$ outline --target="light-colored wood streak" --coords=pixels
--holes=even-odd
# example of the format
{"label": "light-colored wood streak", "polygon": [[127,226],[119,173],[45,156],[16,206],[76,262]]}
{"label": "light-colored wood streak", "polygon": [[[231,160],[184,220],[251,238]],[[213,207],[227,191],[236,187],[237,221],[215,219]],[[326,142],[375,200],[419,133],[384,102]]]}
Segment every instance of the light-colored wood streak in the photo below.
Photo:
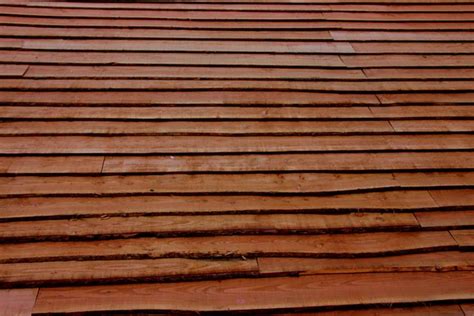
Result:
{"label": "light-colored wood streak", "polygon": [[[180,283],[141,285],[128,285],[112,287],[98,286],[99,287],[43,289],[39,293],[34,312],[72,312],[92,310],[96,311],[107,310],[147,310],[152,309],[163,310],[172,309],[200,311],[219,310],[259,310],[275,308],[293,308],[342,305],[389,303],[403,303],[415,300],[419,302],[449,300],[454,297],[465,299],[473,299],[472,285],[474,272],[457,272],[435,273],[425,272],[423,273],[395,273],[309,276],[297,278],[243,279],[194,283]],[[129,299],[123,300],[126,295]]]}
{"label": "light-colored wood streak", "polygon": [[11,244],[0,244],[0,263],[27,261],[49,261],[76,260],[80,258],[108,259],[129,258],[196,257],[210,258],[215,257],[226,257],[285,256],[336,257],[369,256],[376,256],[399,253],[431,251],[456,248],[458,245],[447,231],[441,232],[393,232],[346,234],[301,235],[270,235],[236,236],[189,237],[169,238],[142,238],[96,241],[42,242]]}

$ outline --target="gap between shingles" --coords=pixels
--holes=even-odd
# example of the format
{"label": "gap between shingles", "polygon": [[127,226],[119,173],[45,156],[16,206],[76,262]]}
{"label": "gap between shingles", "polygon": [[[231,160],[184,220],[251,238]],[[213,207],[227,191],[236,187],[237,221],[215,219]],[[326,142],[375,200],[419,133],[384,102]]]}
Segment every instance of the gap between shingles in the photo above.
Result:
{"label": "gap between shingles", "polygon": [[104,174],[103,173],[105,162],[106,157],[104,155],[103,158],[101,167],[100,174]]}

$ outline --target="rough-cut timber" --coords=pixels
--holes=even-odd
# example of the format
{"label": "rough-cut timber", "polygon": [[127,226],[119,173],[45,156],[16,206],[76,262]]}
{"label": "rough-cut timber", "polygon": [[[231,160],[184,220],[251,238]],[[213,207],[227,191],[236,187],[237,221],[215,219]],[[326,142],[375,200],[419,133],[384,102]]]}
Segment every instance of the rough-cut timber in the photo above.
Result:
{"label": "rough-cut timber", "polygon": [[95,314],[238,315],[377,316],[474,315],[474,2],[470,0],[82,0],[0,0],[0,316],[97,313]]}

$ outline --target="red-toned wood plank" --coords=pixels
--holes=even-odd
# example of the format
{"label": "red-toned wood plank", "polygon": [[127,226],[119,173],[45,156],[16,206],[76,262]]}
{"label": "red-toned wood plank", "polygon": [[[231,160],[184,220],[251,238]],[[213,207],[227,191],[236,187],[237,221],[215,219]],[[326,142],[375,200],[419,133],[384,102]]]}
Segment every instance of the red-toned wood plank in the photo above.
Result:
{"label": "red-toned wood plank", "polygon": [[454,227],[470,226],[474,226],[474,211],[443,211],[439,212],[419,212],[415,213],[416,218],[422,227],[431,228]]}
{"label": "red-toned wood plank", "polygon": [[448,251],[446,252],[435,252],[423,254],[412,254],[386,257],[364,258],[341,258],[337,259],[325,258],[293,258],[289,257],[281,258],[258,258],[258,264],[261,273],[266,274],[297,273],[303,275],[333,273],[337,274],[342,273],[365,273],[388,272],[441,271],[474,270],[472,263],[474,259],[474,254],[468,252]]}
{"label": "red-toned wood plank", "polygon": [[[470,67],[474,66],[474,55],[410,55],[390,54],[388,55],[344,55],[340,57],[346,65],[352,67],[379,67],[383,68],[390,67],[448,67],[452,66],[459,67]],[[416,69],[412,72],[419,71],[427,71],[424,69]],[[363,70],[367,72],[369,70]],[[372,72],[368,72],[369,75]]]}
{"label": "red-toned wood plank", "polygon": [[110,287],[103,286],[79,288],[61,288],[41,289],[34,311],[38,313],[114,310],[185,310],[202,311],[259,310],[279,308],[293,308],[388,303],[431,302],[458,299],[473,299],[472,285],[474,272],[459,272],[431,273],[420,273],[351,274],[310,276],[295,278],[244,279],[195,283],[129,285]]}
{"label": "red-toned wood plank", "polygon": [[[92,28],[88,29],[84,28],[69,29],[30,27],[4,26],[0,30],[0,36],[9,37],[34,38],[58,38],[67,39],[78,38],[82,39],[86,38],[99,39],[111,38],[124,39],[179,39],[206,40],[210,39],[223,40],[256,40],[263,41],[267,40],[292,41],[298,40],[311,41],[332,40],[333,38],[328,31],[287,31],[281,30],[277,32],[269,31],[239,31],[199,30],[182,30],[138,29],[100,29]],[[450,39],[454,40],[457,38],[451,35]],[[469,40],[468,33],[460,33],[466,35]]]}
{"label": "red-toned wood plank", "polygon": [[177,236],[200,235],[214,236],[225,235],[254,234],[317,233],[374,231],[416,229],[420,226],[413,214],[407,213],[394,214],[372,213],[353,213],[337,215],[304,214],[285,215],[281,214],[263,215],[213,215],[191,216],[160,216],[154,217],[146,216],[136,217],[86,218],[74,220],[54,220],[10,222],[0,223],[0,241],[5,242],[16,242],[49,240],[53,241],[64,240],[85,240],[93,238],[125,238],[131,236]]}
{"label": "red-toned wood plank", "polygon": [[[240,41],[203,41],[167,40],[71,40],[46,39],[24,39],[21,46],[26,49],[53,50],[66,50],[74,51],[78,50],[97,51],[145,51],[164,52],[168,51],[175,52],[224,52],[279,53],[350,53],[355,51],[350,43],[342,42],[297,42],[275,41],[270,42]],[[14,42],[13,47],[18,44]],[[7,41],[5,45],[10,44]]]}
{"label": "red-toned wood plank", "polygon": [[411,21],[409,22],[418,21],[472,21],[474,18],[474,14],[469,12],[452,14],[447,12],[426,13],[389,12],[385,13],[377,12],[322,12],[323,17],[326,19],[344,21],[348,20],[353,21]]}
{"label": "red-toned wood plank", "polygon": [[271,314],[275,316],[348,316],[382,316],[380,315],[389,316],[422,316],[433,315],[456,316],[465,316],[459,305],[434,305],[430,304],[429,306],[411,306],[399,307],[377,308],[369,308],[349,309],[345,308],[332,311],[311,312],[305,313],[306,312],[299,313]]}
{"label": "red-toned wood plank", "polygon": [[470,132],[474,131],[474,120],[404,120],[406,121],[398,120],[394,120],[389,122],[396,132],[426,132],[436,130],[440,131],[459,132],[463,131],[466,132]]}
{"label": "red-toned wood plank", "polygon": [[97,79],[106,78],[121,79],[119,78],[150,79],[177,79],[195,78],[203,79],[210,78],[214,79],[218,78],[223,79],[333,79],[364,79],[365,77],[360,70],[334,69],[311,69],[289,68],[255,68],[237,67],[233,68],[225,67],[162,67],[140,66],[127,67],[123,66],[31,66],[24,78],[78,78],[82,79],[87,78],[92,78]]}
{"label": "red-toned wood plank", "polygon": [[[120,66],[111,73],[106,71],[100,74],[103,78],[88,79],[78,78],[72,79],[44,78],[40,80],[28,78],[18,79],[5,79],[0,82],[0,89],[7,90],[95,90],[103,91],[114,90],[138,90],[142,91],[181,90],[191,91],[196,90],[264,90],[279,91],[283,90],[298,91],[345,92],[415,91],[420,92],[459,91],[474,91],[473,80],[432,80],[426,81],[412,80],[396,81],[392,80],[378,81],[369,81],[356,79],[352,80],[324,80],[316,81],[272,80],[270,85],[266,80],[235,79],[209,80],[204,79],[196,80],[183,79],[173,80],[149,79],[145,80],[141,79],[128,80],[123,78],[113,78],[108,76],[120,76]],[[268,75],[278,75],[279,69],[272,69]],[[230,75],[240,76],[238,72]],[[141,77],[140,72],[133,74]],[[265,71],[257,75],[266,75]]]}
{"label": "red-toned wood plank", "polygon": [[[470,135],[448,135],[441,137],[437,135],[394,135],[372,136],[265,136],[234,137],[218,136],[113,136],[109,137],[95,136],[30,136],[3,136],[0,145],[0,153],[5,154],[164,154],[187,153],[233,153],[274,152],[340,151],[397,150],[472,149],[474,145],[474,137]],[[194,147],[199,143],[207,145],[200,147]]]}
{"label": "red-toned wood plank", "polygon": [[403,119],[404,118],[438,118],[436,119],[445,118],[474,118],[474,107],[470,106],[457,105],[453,106],[446,105],[438,106],[431,106],[427,105],[417,106],[411,106],[407,105],[401,106],[391,106],[370,107],[372,114],[373,112],[374,117],[381,118]]}
{"label": "red-toned wood plank", "polygon": [[[313,174],[301,174],[261,175],[210,175],[136,176],[70,177],[34,177],[28,176],[0,177],[0,196],[15,196],[76,194],[128,194],[167,193],[171,194],[190,193],[236,193],[263,193],[267,192],[278,193],[311,193],[340,192],[364,190],[376,190],[400,187],[399,182],[405,180],[402,176],[393,178],[392,174],[386,173],[350,174],[317,173]],[[423,174],[415,173],[406,182],[409,187],[423,186],[427,178],[432,178],[432,182],[425,186],[447,185],[469,185],[473,182],[471,174],[443,174],[431,173]],[[461,175],[465,175],[467,179],[461,179]]]}
{"label": "red-toned wood plank", "polygon": [[34,307],[36,299],[38,293],[38,289],[34,288],[29,289],[0,289],[0,316],[30,316]]}
{"label": "red-toned wood plank", "polygon": [[[294,120],[315,119],[366,119],[375,117],[367,106],[353,107],[239,107],[226,106],[222,107],[197,106],[187,107],[118,107],[45,107],[37,106],[33,107],[23,106],[0,106],[0,118],[31,119],[93,119],[97,120],[112,119],[125,120],[129,119],[140,120],[165,120],[188,119],[210,119],[214,120],[235,119],[290,119]],[[405,113],[403,117],[409,117],[413,112],[416,118],[423,112],[426,116],[433,112],[436,117],[445,116],[466,116],[471,114],[474,118],[474,107],[464,107],[460,106],[448,108],[438,107],[431,112],[425,110],[428,108],[424,107],[403,107],[404,111],[398,111],[398,116],[402,116],[401,113]],[[392,114],[387,117],[396,116]],[[393,107],[385,107],[389,109]]]}
{"label": "red-toned wood plank", "polygon": [[[336,55],[300,55],[278,54],[212,53],[201,53],[197,52],[189,53],[171,53],[129,52],[125,53],[115,52],[81,52],[81,58],[77,58],[77,53],[73,52],[55,51],[0,51],[0,61],[7,63],[56,64],[71,64],[79,65],[83,64],[102,65],[110,65],[111,62],[115,65],[143,65],[148,66],[157,65],[218,66],[218,65],[227,66],[231,65],[246,66],[275,66],[279,67],[306,66],[310,66],[339,67],[344,65]],[[206,71],[212,71],[213,68],[207,68]],[[140,68],[132,68],[136,71]],[[69,69],[66,65],[64,69]],[[239,71],[237,68],[232,70]]]}
{"label": "red-toned wood plank", "polygon": [[381,41],[385,42],[394,41],[413,41],[417,42],[430,41],[441,41],[454,42],[452,41],[466,42],[474,40],[474,33],[468,32],[445,32],[427,31],[407,32],[399,31],[395,32],[383,31],[342,31],[337,30],[329,32],[334,40],[343,41]]}
{"label": "red-toned wood plank", "polygon": [[[28,263],[0,264],[0,281],[3,286],[48,286],[60,284],[70,284],[74,286],[95,283],[111,283],[122,282],[130,283],[168,280],[173,280],[223,277],[227,278],[235,276],[252,276],[258,273],[258,267],[255,259],[238,260],[205,260],[183,259],[155,259],[145,260],[118,260],[62,262]],[[14,314],[4,314],[9,316]]]}
{"label": "red-toned wood plank", "polygon": [[437,206],[427,191],[418,190],[416,191],[401,191],[360,193],[324,196],[234,196],[230,195],[220,196],[138,196],[116,197],[60,197],[8,198],[0,199],[0,217],[7,219],[18,219],[32,217],[72,217],[78,215],[87,215],[91,216],[128,214],[133,215],[154,215],[213,214],[251,213],[308,213],[314,212],[337,213],[348,211],[391,211],[396,210],[405,211],[436,208]]}
{"label": "red-toned wood plank", "polygon": [[465,247],[470,248],[474,247],[474,230],[452,230],[450,232],[453,237],[460,247]]}
{"label": "red-toned wood plank", "polygon": [[272,106],[279,106],[288,105],[299,106],[322,105],[376,105],[380,103],[373,94],[347,94],[286,91],[288,92],[254,91],[196,91],[183,93],[182,91],[166,92],[127,92],[123,91],[117,92],[34,92],[0,91],[0,103],[11,105],[16,104],[29,105],[33,104],[40,105],[48,104],[63,105],[111,105],[115,106],[126,105],[150,106],[155,105],[163,105],[167,106],[178,105],[205,105]]}
{"label": "red-toned wood plank", "polygon": [[234,21],[230,20],[209,21],[203,20],[172,20],[115,19],[112,25],[109,19],[100,17],[88,18],[64,17],[59,16],[53,17],[11,16],[0,16],[0,23],[7,25],[26,26],[40,26],[73,27],[77,28],[84,27],[90,27],[112,29],[121,29],[129,27],[181,29],[190,29],[195,30],[204,29],[209,30],[213,29],[230,30],[293,30],[344,29],[351,30],[355,29],[368,30],[453,30],[472,30],[474,26],[471,22],[455,21],[431,21],[428,23],[424,22],[398,21],[352,21],[308,20],[304,21],[292,20],[263,20],[259,21],[247,20]]}
{"label": "red-toned wood plank", "polygon": [[465,316],[470,315],[474,315],[474,304],[470,304],[466,303],[467,304],[462,304],[460,305]]}
{"label": "red-toned wood plank", "polygon": [[[385,133],[392,133],[393,129],[387,121],[331,121],[317,122],[309,121],[287,122],[264,122],[258,121],[246,122],[120,122],[86,121],[68,122],[62,121],[57,122],[47,121],[17,121],[13,122],[0,122],[0,135],[93,135],[212,135],[294,135],[345,134],[372,133],[376,134]],[[432,124],[431,129],[427,127],[427,131],[448,131],[443,124],[439,126]],[[403,131],[411,130],[410,127],[405,127]],[[463,128],[464,132],[471,130]]]}
{"label": "red-toned wood plank", "polygon": [[423,93],[401,94],[378,94],[379,99],[382,104],[401,104],[405,103],[412,104],[472,104],[474,97],[474,93],[464,93]]}
{"label": "red-toned wood plank", "polygon": [[371,79],[469,79],[473,78],[474,74],[474,69],[470,68],[463,68],[461,69],[452,68],[445,69],[447,68],[427,68],[415,69],[411,68],[401,69],[385,68],[381,69],[374,68],[370,69],[364,69],[364,73]]}
{"label": "red-toned wood plank", "polygon": [[350,44],[357,53],[423,53],[427,54],[444,53],[452,53],[456,54],[463,53],[472,53],[474,49],[474,43],[465,43],[453,42],[449,43],[445,42],[434,43],[400,42],[355,42]]}
{"label": "red-toned wood plank", "polygon": [[417,173],[394,173],[394,179],[403,187],[409,187],[413,188],[417,187],[442,186],[471,186],[474,182],[474,172],[419,172]]}
{"label": "red-toned wood plank", "polygon": [[[375,170],[384,170],[401,169],[405,170],[426,169],[441,169],[474,168],[474,159],[470,152],[436,153],[407,153],[397,152],[395,153],[370,153],[331,154],[277,155],[268,156],[260,155],[214,157],[193,156],[189,157],[179,156],[171,158],[167,157],[107,157],[104,164],[103,173],[136,173],[169,172],[180,170],[178,165],[187,165],[189,169],[181,169],[189,171],[283,171],[300,170],[326,171]],[[207,163],[212,160],[212,164]]]}
{"label": "red-toned wood plank", "polygon": [[24,75],[28,68],[28,66],[22,65],[5,65],[1,64],[0,67],[0,77],[21,77]]}
{"label": "red-toned wood plank", "polygon": [[441,206],[467,206],[474,205],[474,190],[469,190],[431,190],[430,193],[433,197],[436,202]]}
{"label": "red-toned wood plank", "polygon": [[441,250],[456,248],[458,245],[447,231],[441,232],[411,232],[340,234],[306,235],[260,235],[163,238],[139,238],[96,241],[44,242],[0,244],[0,263],[42,261],[64,261],[84,259],[105,259],[183,257],[197,258],[224,257],[286,256],[331,257],[376,256],[392,254]]}
{"label": "red-toned wood plank", "polygon": [[61,157],[0,157],[0,171],[3,173],[51,173],[51,172],[56,173],[101,173],[104,160],[104,157],[98,156],[81,157],[67,156]]}

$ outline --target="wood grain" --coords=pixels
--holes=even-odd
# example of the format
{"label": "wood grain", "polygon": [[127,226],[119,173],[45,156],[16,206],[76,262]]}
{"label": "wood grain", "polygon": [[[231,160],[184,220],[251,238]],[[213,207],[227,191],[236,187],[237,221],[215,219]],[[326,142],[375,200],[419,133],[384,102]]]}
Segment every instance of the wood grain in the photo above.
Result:
{"label": "wood grain", "polygon": [[101,238],[121,238],[133,236],[169,236],[206,235],[210,236],[248,234],[319,233],[382,230],[401,230],[418,228],[419,224],[413,214],[387,214],[365,213],[354,213],[339,215],[314,215],[310,214],[280,215],[250,215],[186,216],[134,217],[121,218],[117,217],[87,218],[71,220],[27,221],[0,223],[0,240],[12,242],[43,240],[75,240]]}
{"label": "wood grain", "polygon": [[434,252],[423,254],[412,254],[386,257],[338,259],[320,258],[293,258],[289,257],[281,258],[258,258],[258,263],[261,273],[266,274],[297,273],[301,275],[323,274],[362,273],[391,272],[412,272],[421,271],[432,272],[466,270],[473,270],[474,255],[471,253],[466,253],[455,251],[449,251],[445,252]]}
{"label": "wood grain", "polygon": [[[213,281],[201,283],[192,283],[149,285],[134,285],[117,286],[112,288],[102,287],[41,289],[34,312],[67,312],[113,310],[135,310],[146,309],[167,310],[171,309],[207,311],[212,310],[260,310],[274,308],[294,308],[343,305],[390,303],[403,303],[415,300],[419,302],[448,300],[453,298],[472,299],[472,272],[457,272],[435,273],[400,273],[307,276],[299,278],[279,278],[250,280],[244,279],[231,280],[220,282]],[[108,299],[101,299],[105,294]]]}
{"label": "wood grain", "polygon": [[184,258],[231,258],[265,256],[349,257],[364,256],[362,257],[456,249],[459,245],[446,230],[441,232],[390,232],[347,234],[297,235],[219,236],[201,237],[155,238],[139,238],[96,241],[44,242],[0,244],[0,263],[83,260],[90,259],[98,260],[105,259],[141,259],[175,257]]}
{"label": "wood grain", "polygon": [[68,284],[75,285],[95,283],[138,282],[142,281],[179,280],[183,278],[198,279],[196,278],[214,277],[251,276],[258,272],[258,267],[255,259],[239,260],[206,260],[184,259],[158,259],[154,260],[118,260],[65,262],[28,263],[0,264],[0,281],[3,286],[48,286],[62,284]]}
{"label": "wood grain", "polygon": [[264,213],[334,213],[362,211],[378,212],[383,211],[392,212],[396,210],[403,211],[432,209],[438,206],[427,191],[419,190],[415,191],[398,191],[363,193],[344,194],[327,196],[266,196],[244,195],[204,196],[142,196],[110,197],[54,197],[6,198],[0,199],[0,218],[7,219],[26,219],[30,217],[64,217],[69,218],[82,215],[94,216],[107,215],[121,215],[125,214],[134,215],[166,215],[203,214]]}

